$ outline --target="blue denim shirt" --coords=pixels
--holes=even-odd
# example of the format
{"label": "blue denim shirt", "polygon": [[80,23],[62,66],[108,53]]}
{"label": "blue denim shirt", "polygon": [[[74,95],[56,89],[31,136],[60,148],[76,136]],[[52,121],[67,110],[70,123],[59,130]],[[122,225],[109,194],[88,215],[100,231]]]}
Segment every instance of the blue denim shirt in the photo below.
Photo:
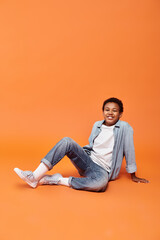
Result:
{"label": "blue denim shirt", "polygon": [[[125,155],[126,163],[126,169],[128,173],[131,173],[136,172],[137,168],[135,160],[135,154],[133,138],[133,130],[132,128],[127,122],[119,120],[115,125],[114,130],[114,144],[112,156],[112,163],[111,170],[109,173],[109,180],[114,180],[119,174],[123,158]],[[91,134],[89,138],[89,145],[84,146],[83,149],[90,155],[93,147],[94,139],[98,136],[101,131],[101,127],[104,122],[104,120],[100,121],[97,121],[93,126]]]}

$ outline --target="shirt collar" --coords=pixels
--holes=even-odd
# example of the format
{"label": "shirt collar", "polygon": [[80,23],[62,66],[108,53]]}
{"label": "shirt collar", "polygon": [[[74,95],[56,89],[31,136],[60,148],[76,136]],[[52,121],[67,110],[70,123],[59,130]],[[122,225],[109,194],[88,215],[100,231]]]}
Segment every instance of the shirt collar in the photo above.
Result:
{"label": "shirt collar", "polygon": [[[99,129],[105,121],[106,120],[102,120],[102,122],[101,120],[97,126]],[[118,127],[119,129],[120,125],[120,121],[119,119],[115,125],[115,127]]]}

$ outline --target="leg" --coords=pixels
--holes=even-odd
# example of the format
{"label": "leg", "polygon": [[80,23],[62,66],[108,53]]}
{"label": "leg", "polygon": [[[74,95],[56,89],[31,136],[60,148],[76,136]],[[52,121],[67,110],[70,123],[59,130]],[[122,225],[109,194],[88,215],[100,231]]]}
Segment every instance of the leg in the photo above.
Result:
{"label": "leg", "polygon": [[85,190],[90,191],[101,192],[105,191],[107,186],[108,180],[108,173],[100,167],[95,167],[100,169],[91,168],[88,168],[86,172],[86,176],[82,178],[68,177],[70,178],[63,178],[61,174],[45,175],[39,182],[40,184],[51,185],[58,184],[56,185],[61,185],[70,186],[75,189],[80,190]]}
{"label": "leg", "polygon": [[109,175],[107,171],[106,171],[98,165],[96,164],[92,161],[90,165],[87,169],[84,174],[85,177],[81,178],[79,178],[71,177],[70,184],[72,188],[79,190],[84,190],[97,192],[101,192],[105,191],[109,180],[108,175]]}
{"label": "leg", "polygon": [[[60,183],[68,186],[68,185],[75,189],[81,189],[91,191],[104,191],[106,187],[108,180],[108,175],[106,171],[99,166],[93,162],[89,155],[85,152],[83,148],[81,147],[74,141],[71,138],[65,137],[55,145],[52,149],[46,156],[46,157],[41,160],[41,164],[45,166],[47,166],[47,170],[51,170],[55,164],[56,165],[66,154],[68,156],[74,165],[78,170],[80,174],[81,175],[85,177],[83,178],[77,178],[71,177],[67,180],[60,181]],[[32,172],[24,171],[20,170],[20,174],[16,173],[32,187],[36,187],[38,183],[37,179],[35,182],[34,176]],[[56,184],[59,183],[59,179],[57,180],[56,178]]]}
{"label": "leg", "polygon": [[[51,169],[52,169],[54,165],[55,165],[66,155],[69,157],[73,164],[77,169],[80,174],[80,175],[84,175],[84,173],[87,168],[90,164],[91,159],[90,159],[89,155],[85,152],[83,148],[76,143],[75,141],[68,137],[65,137],[55,145],[47,155],[41,161],[41,162],[46,164],[50,170]],[[55,174],[53,175],[45,175],[39,182],[41,185],[45,184],[49,185],[56,184],[68,186],[70,186],[70,178],[66,178],[60,177],[60,174]]]}
{"label": "leg", "polygon": [[78,145],[75,141],[68,137],[65,137],[57,143],[45,157],[40,161],[42,162],[46,165],[47,165],[50,170],[66,155],[68,156],[74,165],[82,176],[86,169],[90,164],[91,160],[91,159],[89,156],[80,145]]}
{"label": "leg", "polygon": [[81,174],[84,172],[88,165],[89,157],[85,151],[74,141],[70,138],[66,137],[67,138],[64,138],[55,145],[52,149],[41,162],[41,163],[38,167],[33,173],[30,171],[23,171],[17,168],[13,169],[18,175],[19,177],[25,181],[31,186],[34,188],[37,186],[38,182],[44,175],[48,170],[52,169],[54,165],[58,163],[66,154],[67,156],[71,154],[73,159],[72,160],[73,164],[76,166],[80,173]]}
{"label": "leg", "polygon": [[[83,148],[78,145],[75,141],[70,138],[66,137],[56,144],[53,148],[46,156],[41,162],[45,163],[51,169],[56,164],[66,155],[68,156],[74,165],[78,170],[80,174],[81,175],[85,177],[81,178],[77,178],[73,177],[67,178],[60,178],[57,182],[57,178],[55,182],[55,177],[53,174],[53,179],[52,181],[52,176],[48,176],[45,180],[46,180],[52,184],[57,184],[63,185],[70,186],[75,189],[93,191],[104,191],[106,188],[108,181],[108,173],[102,168],[93,162],[89,155],[85,152]],[[43,182],[43,179],[42,180],[41,182]]]}

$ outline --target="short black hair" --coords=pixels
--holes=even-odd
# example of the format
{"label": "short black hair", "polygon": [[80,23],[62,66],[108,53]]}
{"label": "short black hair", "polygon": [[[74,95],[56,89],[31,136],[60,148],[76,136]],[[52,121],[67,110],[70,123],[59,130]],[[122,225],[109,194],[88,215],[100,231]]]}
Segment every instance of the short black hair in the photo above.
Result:
{"label": "short black hair", "polygon": [[102,108],[103,112],[104,110],[104,106],[105,108],[106,103],[113,102],[118,104],[119,105],[120,113],[123,113],[123,105],[122,101],[117,98],[111,97],[113,98],[110,98],[104,101]]}

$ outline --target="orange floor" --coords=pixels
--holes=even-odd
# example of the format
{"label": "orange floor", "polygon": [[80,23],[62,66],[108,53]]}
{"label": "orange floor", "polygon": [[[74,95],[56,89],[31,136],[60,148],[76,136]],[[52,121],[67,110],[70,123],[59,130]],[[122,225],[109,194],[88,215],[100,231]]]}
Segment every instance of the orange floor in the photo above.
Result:
{"label": "orange floor", "polygon": [[[38,143],[38,145],[23,143],[11,143],[1,150],[1,173],[0,177],[1,191],[0,205],[1,209],[1,223],[0,240],[19,240],[56,239],[60,240],[65,239],[71,239],[104,240],[108,239],[115,240],[121,239],[126,240],[130,239],[147,240],[160,240],[159,218],[160,212],[160,193],[159,188],[160,184],[159,173],[160,164],[158,160],[158,153],[145,149],[136,149],[138,170],[137,175],[144,177],[150,180],[150,184],[138,184],[131,181],[129,176],[125,170],[125,163],[124,161],[119,178],[115,181],[110,182],[105,193],[97,193],[74,190],[63,186],[41,186],[35,189],[31,188],[27,185],[14,173],[13,168],[16,167],[33,170],[39,164],[39,160],[43,157],[42,152],[45,154],[49,144],[48,143],[42,144]],[[76,171],[67,158],[65,158],[49,173],[60,172],[65,176],[73,175],[78,176]],[[154,166],[152,162],[154,159]]]}
{"label": "orange floor", "polygon": [[[52,1],[9,0],[0,2],[0,28],[1,32],[0,43],[0,111],[1,115],[0,132],[0,154],[1,164],[0,183],[1,187],[0,204],[0,240],[113,240],[160,240],[160,161],[159,146],[160,99],[159,95],[160,83],[160,69],[159,65],[160,47],[160,1],[149,0],[93,1],[89,0],[81,1],[70,0]],[[78,191],[62,186],[43,186],[33,189],[19,179],[13,170],[16,166],[25,170],[34,170],[56,141],[65,136],[71,137],[82,145],[86,144],[94,122],[102,119],[101,109],[103,101],[110,97],[117,97],[124,102],[124,119],[134,128],[135,136],[136,158],[138,169],[137,175],[150,180],[149,184],[138,184],[131,181],[130,176],[126,173],[124,161],[119,178],[109,183],[107,191],[103,193],[98,193]],[[66,157],[62,162],[53,169],[51,173],[59,172],[66,176],[77,176],[77,172]]]}

